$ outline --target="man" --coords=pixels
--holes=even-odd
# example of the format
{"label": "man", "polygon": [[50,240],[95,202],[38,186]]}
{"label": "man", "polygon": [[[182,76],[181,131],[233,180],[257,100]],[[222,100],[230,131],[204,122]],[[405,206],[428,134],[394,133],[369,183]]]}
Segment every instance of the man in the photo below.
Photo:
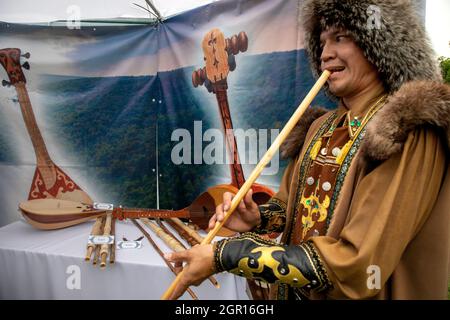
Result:
{"label": "man", "polygon": [[[449,176],[450,106],[450,88],[441,82],[437,66],[423,29],[410,2],[403,0],[306,0],[301,10],[306,46],[315,76],[327,69],[332,72],[326,87],[328,93],[340,100],[337,110],[330,112],[313,107],[303,118],[282,147],[283,155],[292,159],[284,174],[279,191],[267,204],[258,207],[252,200],[250,191],[227,223],[227,227],[243,233],[239,236],[167,256],[174,262],[187,262],[185,275],[171,298],[177,298],[189,284],[198,284],[213,272],[227,271],[250,278],[257,278],[272,283],[271,292],[273,299],[369,299],[446,299],[449,264],[450,180]],[[232,195],[226,194],[209,226],[223,219],[223,213],[229,207]],[[263,239],[257,235],[275,231],[283,233],[280,244]]]}

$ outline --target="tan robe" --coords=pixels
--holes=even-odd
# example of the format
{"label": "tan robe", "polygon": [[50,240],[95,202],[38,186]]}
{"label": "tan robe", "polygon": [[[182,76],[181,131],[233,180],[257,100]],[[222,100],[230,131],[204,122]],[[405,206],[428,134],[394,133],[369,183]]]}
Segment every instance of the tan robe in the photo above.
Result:
{"label": "tan robe", "polygon": [[[450,179],[444,144],[436,132],[430,128],[423,127],[410,132],[402,152],[395,155],[380,164],[370,173],[360,151],[355,155],[343,184],[326,236],[317,236],[311,238],[321,258],[333,287],[326,295],[316,295],[311,298],[352,299],[446,299],[449,270],[450,198]],[[314,134],[329,114],[326,114],[314,122],[310,128],[299,157],[290,163],[285,172],[279,191],[275,197],[287,203],[287,227],[292,223],[300,160]],[[380,289],[373,272],[377,270],[381,270]],[[286,244],[286,233],[282,240]]]}

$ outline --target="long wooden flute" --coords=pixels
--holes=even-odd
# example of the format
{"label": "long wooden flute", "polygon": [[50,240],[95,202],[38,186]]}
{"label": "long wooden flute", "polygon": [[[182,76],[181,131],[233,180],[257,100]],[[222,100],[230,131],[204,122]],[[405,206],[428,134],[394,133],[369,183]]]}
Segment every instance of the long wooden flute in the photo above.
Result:
{"label": "long wooden flute", "polygon": [[114,217],[112,218],[111,227],[111,235],[114,236],[114,240],[113,242],[110,246],[110,255],[109,260],[110,264],[114,264],[115,262],[116,241],[115,232],[116,218]]}
{"label": "long wooden flute", "polygon": [[165,222],[166,222],[173,228],[174,228],[181,237],[188,242],[191,247],[192,247],[200,243],[200,242],[197,241],[191,236],[182,228],[170,219],[166,219]]}
{"label": "long wooden flute", "polygon": [[[184,249],[182,250],[187,250],[187,247],[180,241],[176,237],[170,230],[165,227],[161,220],[162,219],[156,219],[158,226],[167,234],[180,244],[179,245]],[[207,279],[218,289],[220,289],[220,285],[219,283],[214,276],[211,276]],[[195,243],[194,245],[198,244],[199,243]]]}
{"label": "long wooden flute", "polygon": [[[96,236],[101,234],[101,228],[105,217],[97,217],[90,234],[92,236]],[[96,245],[92,243],[88,243],[87,248],[87,252],[85,257],[85,261],[90,261],[93,252],[94,252]]]}
{"label": "long wooden flute", "polygon": [[[172,272],[177,276],[177,272],[172,264],[164,258],[164,254],[153,240],[148,232],[134,219],[130,219],[132,222],[142,233],[148,240],[150,244],[151,244],[161,257]],[[198,298],[194,292],[189,288],[186,290],[191,296],[194,300],[198,300]]]}
{"label": "long wooden flute", "polygon": [[[326,82],[331,74],[331,71],[325,70],[291,117],[283,129],[257,165],[249,177],[232,200],[230,207],[225,214],[222,222],[216,222],[215,226],[207,235],[201,243],[202,245],[211,243],[211,242],[218,232],[226,222],[250,189],[265,167],[270,161],[278,150],[281,145],[298,122],[303,114]],[[166,291],[161,298],[162,300],[166,300],[170,298],[175,288],[180,281],[185,271],[185,269],[177,275],[177,277]]]}
{"label": "long wooden flute", "polygon": [[185,231],[193,238],[199,243],[200,243],[205,239],[197,233],[197,232],[186,225],[179,219],[177,218],[173,218],[169,219],[171,220],[177,225]]}
{"label": "long wooden flute", "polygon": [[[101,246],[100,253],[100,257],[101,263],[100,261],[100,266],[103,270],[106,266],[106,260],[109,254],[110,250],[110,245],[108,244],[103,244]],[[112,234],[111,233],[112,213],[108,211],[105,224],[103,232],[103,236],[108,237]]]}
{"label": "long wooden flute", "polygon": [[[99,245],[95,245],[95,248],[93,261],[93,265],[97,265],[98,262],[100,257],[100,252],[101,246]],[[102,235],[105,227],[106,220],[106,216],[104,216],[102,220],[102,223],[100,227],[99,235]]]}
{"label": "long wooden flute", "polygon": [[[148,218],[144,218],[139,220],[143,222],[143,223],[151,229],[161,239],[175,252],[185,251],[186,247],[174,236],[171,233],[167,228],[159,226],[154,222],[149,220]],[[219,284],[215,278],[211,276],[207,279],[217,288],[221,288]]]}

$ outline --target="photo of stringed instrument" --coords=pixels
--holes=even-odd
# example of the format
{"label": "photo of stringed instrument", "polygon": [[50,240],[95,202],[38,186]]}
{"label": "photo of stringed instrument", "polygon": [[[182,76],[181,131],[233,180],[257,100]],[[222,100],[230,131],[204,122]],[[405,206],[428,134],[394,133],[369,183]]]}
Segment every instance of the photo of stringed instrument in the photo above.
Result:
{"label": "photo of stringed instrument", "polygon": [[[227,185],[220,185],[210,189],[216,191],[215,198],[218,203],[223,203],[223,192],[231,192],[237,194],[238,190],[244,185],[245,179],[242,166],[239,157],[236,139],[234,135],[233,127],[227,93],[228,86],[227,79],[229,72],[236,69],[235,55],[248,50],[248,37],[244,31],[227,39],[219,29],[213,29],[205,35],[202,44],[203,51],[205,56],[205,67],[193,72],[192,77],[192,81],[194,88],[204,84],[208,91],[214,93],[216,97],[222,122],[222,126],[226,137],[227,149],[229,156],[232,161],[230,164],[231,184]],[[267,187],[260,184],[254,183],[251,187],[253,191],[253,200],[258,204],[264,204],[274,195],[274,191]],[[253,280],[247,280],[253,299],[258,300],[266,300],[269,296],[268,287],[263,285],[261,282]],[[276,238],[279,234],[272,234],[268,237]]]}
{"label": "photo of stringed instrument", "polygon": [[[202,46],[205,57],[205,67],[193,72],[192,77],[193,86],[205,85],[208,91],[215,94],[218,104],[223,129],[226,139],[227,151],[231,160],[230,167],[231,183],[219,185],[211,188],[211,192],[219,204],[223,201],[223,193],[228,191],[236,194],[245,182],[243,170],[239,157],[238,149],[232,121],[227,93],[228,86],[227,79],[229,72],[235,70],[236,66],[235,56],[240,52],[245,52],[248,47],[248,38],[244,31],[227,39],[219,29],[213,29],[206,34],[202,42]],[[273,196],[274,191],[267,187],[257,183],[252,184],[253,194],[253,199],[256,203],[261,204],[265,203]]]}
{"label": "photo of stringed instrument", "polygon": [[53,162],[49,154],[34,114],[26,86],[26,79],[22,67],[26,69],[30,68],[28,61],[21,65],[20,57],[29,59],[30,53],[22,54],[20,49],[16,48],[6,48],[0,50],[0,63],[6,71],[10,81],[2,80],[2,86],[14,86],[18,96],[18,100],[27,131],[30,137],[36,157],[36,167],[30,189],[28,199],[43,199],[48,198],[62,199],[89,203],[93,202],[90,196],[85,192],[60,168]]}

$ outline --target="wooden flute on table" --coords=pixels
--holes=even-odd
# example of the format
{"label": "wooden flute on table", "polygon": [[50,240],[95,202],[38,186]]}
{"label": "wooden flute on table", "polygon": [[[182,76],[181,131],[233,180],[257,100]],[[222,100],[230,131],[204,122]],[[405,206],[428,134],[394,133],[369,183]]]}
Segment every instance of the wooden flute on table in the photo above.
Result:
{"label": "wooden flute on table", "polygon": [[[105,269],[106,265],[106,260],[108,256],[110,253],[110,244],[102,244],[100,247],[100,260],[101,258],[100,267]],[[103,233],[103,236],[107,237],[111,235],[112,215],[111,213],[108,213],[106,219],[105,225]]]}
{"label": "wooden flute on table", "polygon": [[[93,236],[97,236],[101,234],[102,226],[103,225],[106,218],[107,217],[97,217],[96,222],[95,222],[90,235]],[[95,251],[96,245],[92,243],[88,243],[87,247],[87,251],[85,259],[86,261],[90,261],[92,254]]]}
{"label": "wooden flute on table", "polygon": [[185,230],[170,219],[166,219],[165,222],[167,222],[172,228],[176,230],[179,235],[185,240],[186,240],[188,244],[192,247],[200,243],[187,233]]}
{"label": "wooden flute on table", "polygon": [[183,223],[180,219],[176,218],[171,218],[170,220],[176,225],[183,230],[198,243],[201,243],[204,239],[203,237],[199,235],[196,231],[192,229]]}
{"label": "wooden flute on table", "polygon": [[111,227],[111,235],[115,236],[114,237],[113,243],[110,246],[110,255],[109,260],[110,264],[114,264],[115,262],[115,257],[116,243],[115,232],[116,218],[114,217],[112,218]]}
{"label": "wooden flute on table", "polygon": [[[207,235],[201,243],[202,245],[211,243],[211,242],[218,232],[226,222],[250,189],[253,184],[273,157],[281,145],[298,122],[303,114],[324,85],[331,74],[328,70],[325,70],[291,117],[283,129],[257,165],[247,180],[232,200],[230,207],[225,214],[222,222],[216,222],[215,226]],[[160,299],[167,300],[172,296],[174,290],[180,281],[185,271],[184,269],[182,270]]]}
{"label": "wooden flute on table", "polygon": [[[137,227],[148,240],[153,247],[158,253],[172,272],[177,276],[177,272],[172,264],[164,258],[164,254],[153,240],[150,235],[138,222],[133,219],[132,218],[132,223]],[[189,288],[186,291],[189,293],[194,300],[198,300],[198,298],[194,292]]]}
{"label": "wooden flute on table", "polygon": [[[176,252],[184,251],[188,249],[182,242],[178,240],[174,234],[168,229],[166,228],[160,219],[156,219],[157,221],[157,225],[154,224],[155,227],[151,227],[154,232],[159,236],[161,232],[167,235],[170,242],[171,243],[175,242],[176,244],[177,245],[173,246],[167,242],[165,243],[168,245]],[[218,289],[220,289],[220,285],[213,275],[211,276],[207,279]],[[199,243],[195,243],[194,245],[198,244]],[[164,238],[159,237],[162,238],[165,242]],[[160,228],[161,230],[157,229]]]}
{"label": "wooden flute on table", "polygon": [[[100,266],[103,270],[106,266],[106,260],[109,255],[110,264],[114,263],[115,257],[115,239],[112,244],[105,243],[103,244],[96,244],[90,241],[88,242],[86,255],[85,257],[85,261],[90,261],[92,255],[94,252],[93,264],[96,265],[100,261]],[[97,218],[91,231],[90,236],[98,236],[109,237],[115,235],[115,218],[112,217],[111,212],[106,216]]]}

